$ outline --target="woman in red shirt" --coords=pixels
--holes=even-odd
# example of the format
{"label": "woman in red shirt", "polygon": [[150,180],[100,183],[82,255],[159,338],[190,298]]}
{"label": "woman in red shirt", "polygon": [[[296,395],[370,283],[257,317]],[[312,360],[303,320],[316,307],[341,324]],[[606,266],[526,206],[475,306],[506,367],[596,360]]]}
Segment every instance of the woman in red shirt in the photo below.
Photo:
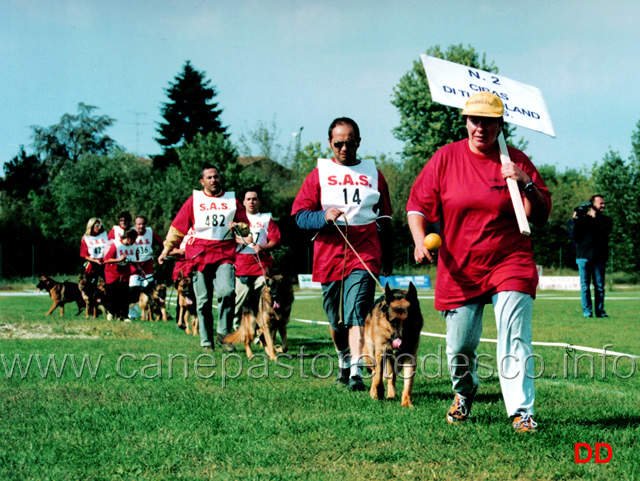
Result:
{"label": "woman in red shirt", "polygon": [[505,179],[512,178],[518,182],[528,219],[535,225],[545,225],[551,206],[550,194],[534,165],[524,153],[514,148],[508,148],[511,161],[502,166],[498,138],[503,126],[504,106],[499,97],[491,92],[481,92],[469,98],[462,113],[468,132],[468,138],[442,147],[427,163],[415,182],[407,205],[408,219],[415,246],[414,255],[416,262],[433,261],[432,253],[424,246],[427,222],[439,224],[442,245],[439,252],[435,297],[435,307],[447,321],[447,354],[455,398],[447,416],[448,423],[457,424],[467,420],[479,383],[476,351],[482,330],[482,317],[484,305],[492,302],[495,311],[498,334],[497,358],[501,385],[507,413],[513,420],[513,427],[519,432],[534,431],[537,424],[532,419],[534,399],[531,319],[538,278],[530,239],[520,233]]}

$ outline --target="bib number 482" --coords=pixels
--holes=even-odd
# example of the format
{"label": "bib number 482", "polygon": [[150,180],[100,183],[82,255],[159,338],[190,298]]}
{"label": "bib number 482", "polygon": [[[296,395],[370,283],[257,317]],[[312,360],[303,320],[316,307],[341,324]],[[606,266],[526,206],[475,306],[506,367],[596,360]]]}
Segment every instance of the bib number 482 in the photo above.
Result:
{"label": "bib number 482", "polygon": [[212,214],[207,216],[205,220],[205,225],[208,227],[215,227],[219,226],[222,227],[224,226],[225,216],[221,214]]}

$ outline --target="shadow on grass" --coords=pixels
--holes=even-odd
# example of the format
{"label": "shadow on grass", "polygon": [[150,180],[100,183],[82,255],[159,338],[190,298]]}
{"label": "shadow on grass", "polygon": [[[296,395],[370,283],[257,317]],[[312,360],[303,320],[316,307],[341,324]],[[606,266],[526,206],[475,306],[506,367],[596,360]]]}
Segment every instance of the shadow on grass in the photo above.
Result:
{"label": "shadow on grass", "polygon": [[587,419],[575,422],[578,424],[584,426],[592,426],[599,427],[606,430],[614,430],[636,428],[640,427],[640,417],[635,416],[626,417],[622,416],[616,417],[605,417],[598,419]]}
{"label": "shadow on grass", "polygon": [[[452,401],[454,396],[453,392],[447,384],[447,389],[443,386],[439,386],[435,389],[423,388],[418,390],[414,390],[412,397],[416,400],[420,400],[420,402],[427,402],[430,400],[439,400]],[[493,403],[502,401],[502,395],[499,393],[478,393],[475,398],[474,403]]]}
{"label": "shadow on grass", "polygon": [[298,337],[289,338],[289,353],[292,354],[298,353],[303,346],[305,350],[305,354],[312,355],[316,353],[325,352],[328,348],[334,351],[333,346],[333,341],[328,337],[325,339],[316,337],[312,338]]}

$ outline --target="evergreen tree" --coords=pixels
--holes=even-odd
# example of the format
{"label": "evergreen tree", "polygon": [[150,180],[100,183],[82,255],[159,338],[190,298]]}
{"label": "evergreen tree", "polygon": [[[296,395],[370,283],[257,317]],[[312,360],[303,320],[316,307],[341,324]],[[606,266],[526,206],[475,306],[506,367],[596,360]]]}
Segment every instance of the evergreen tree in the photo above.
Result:
{"label": "evergreen tree", "polygon": [[40,194],[45,187],[48,179],[47,169],[43,162],[34,154],[29,155],[24,151],[24,146],[20,146],[20,152],[10,161],[4,164],[5,177],[0,180],[0,191],[4,191],[7,196],[11,198],[11,202],[18,201],[23,201],[27,198],[30,191],[35,191]]}
{"label": "evergreen tree", "polygon": [[210,80],[205,79],[205,74],[194,69],[188,60],[184,66],[182,71],[166,91],[169,101],[163,104],[161,112],[165,121],[160,123],[157,131],[161,136],[155,139],[163,147],[163,153],[154,157],[154,167],[165,168],[179,163],[176,148],[182,145],[190,143],[199,133],[206,137],[210,132],[226,134],[226,128],[222,124],[220,118],[222,111],[213,100],[217,93],[214,87],[210,87]]}

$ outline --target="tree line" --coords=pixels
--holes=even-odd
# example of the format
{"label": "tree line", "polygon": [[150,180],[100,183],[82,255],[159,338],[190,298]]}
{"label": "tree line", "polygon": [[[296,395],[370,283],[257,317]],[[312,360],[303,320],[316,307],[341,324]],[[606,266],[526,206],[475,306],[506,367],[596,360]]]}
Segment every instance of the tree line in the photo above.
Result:
{"label": "tree line", "polygon": [[[117,214],[123,210],[149,217],[149,225],[162,236],[167,231],[174,216],[193,189],[200,189],[199,176],[203,162],[219,166],[227,188],[239,192],[250,185],[263,188],[263,211],[272,211],[282,230],[285,243],[275,261],[295,273],[306,272],[310,264],[310,238],[297,230],[289,214],[294,199],[306,175],[314,168],[317,158],[332,155],[327,145],[318,143],[280,147],[276,122],[260,122],[234,146],[221,119],[222,110],[214,100],[217,93],[210,80],[187,61],[166,91],[168,99],[160,108],[163,119],[156,130],[162,153],[145,160],[125,151],[107,132],[116,119],[98,114],[95,106],[79,103],[75,114],[64,114],[58,123],[48,127],[32,126],[32,153],[21,147],[16,156],[4,164],[4,176],[0,181],[0,231],[3,277],[31,276],[34,263],[37,273],[72,273],[80,272],[79,246],[88,218],[99,216],[107,226],[117,223]],[[596,192],[606,197],[607,213],[615,220],[611,240],[613,269],[637,275],[640,240],[640,120],[631,136],[632,150],[629,160],[610,149],[592,168],[557,170],[553,165],[536,165],[552,194],[553,210],[546,226],[531,231],[537,263],[546,267],[575,268],[575,249],[570,237],[573,209]],[[406,256],[413,246],[404,209],[412,184],[425,163],[443,145],[467,137],[459,110],[433,102],[421,62],[417,59],[393,89],[391,102],[400,113],[400,123],[392,133],[405,144],[398,157],[383,154],[372,157],[388,181],[392,200],[397,269],[409,275],[414,267]],[[436,46],[427,50],[426,54],[498,74],[498,68],[470,46],[455,45],[443,50]],[[516,139],[515,127],[505,125],[507,142],[527,152],[525,138]]]}

